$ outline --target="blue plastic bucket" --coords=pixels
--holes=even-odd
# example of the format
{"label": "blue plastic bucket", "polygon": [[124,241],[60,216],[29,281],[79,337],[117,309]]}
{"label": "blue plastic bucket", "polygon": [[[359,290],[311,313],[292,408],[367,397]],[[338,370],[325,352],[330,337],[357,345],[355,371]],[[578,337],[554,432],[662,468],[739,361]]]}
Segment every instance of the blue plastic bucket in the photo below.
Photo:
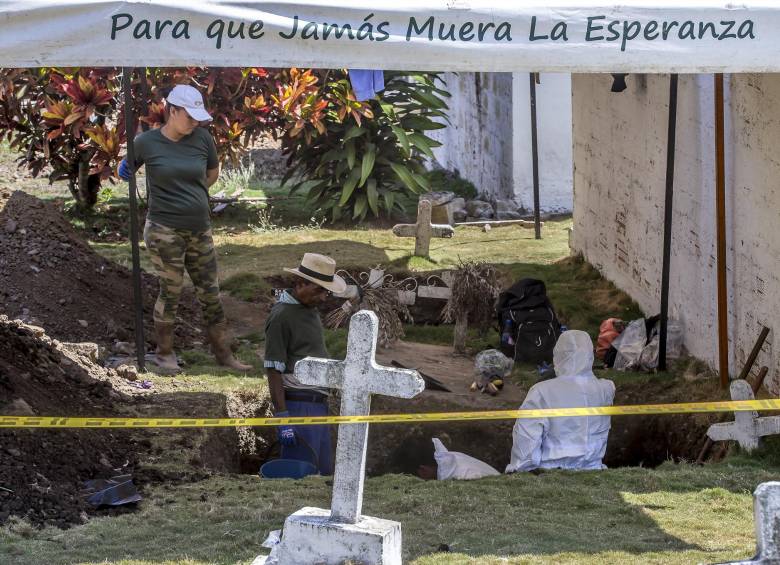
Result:
{"label": "blue plastic bucket", "polygon": [[[292,479],[300,479],[310,475],[315,475],[319,473],[318,466],[313,462],[294,459],[285,459],[281,458],[268,461],[260,467],[259,474],[260,478],[277,479],[283,478]],[[316,453],[307,442],[298,436],[298,442],[307,448],[314,462],[318,460]]]}
{"label": "blue plastic bucket", "polygon": [[296,479],[300,479],[307,476],[318,474],[318,470],[316,466],[307,461],[288,459],[276,459],[264,463],[260,468],[259,474],[261,478],[276,479],[281,478]]}

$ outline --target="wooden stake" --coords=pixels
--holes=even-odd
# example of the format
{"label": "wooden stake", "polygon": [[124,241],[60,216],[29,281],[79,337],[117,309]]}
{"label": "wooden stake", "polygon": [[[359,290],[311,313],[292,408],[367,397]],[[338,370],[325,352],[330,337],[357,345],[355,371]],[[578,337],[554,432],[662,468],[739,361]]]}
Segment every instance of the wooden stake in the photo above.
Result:
{"label": "wooden stake", "polygon": [[466,343],[468,328],[468,314],[465,312],[460,312],[457,318],[454,329],[454,340],[453,345],[455,353],[466,353]]}
{"label": "wooden stake", "polygon": [[714,74],[715,88],[716,161],[716,240],[717,262],[717,301],[719,370],[721,386],[726,389],[729,385],[729,361],[727,285],[725,188],[724,105],[723,74]]}

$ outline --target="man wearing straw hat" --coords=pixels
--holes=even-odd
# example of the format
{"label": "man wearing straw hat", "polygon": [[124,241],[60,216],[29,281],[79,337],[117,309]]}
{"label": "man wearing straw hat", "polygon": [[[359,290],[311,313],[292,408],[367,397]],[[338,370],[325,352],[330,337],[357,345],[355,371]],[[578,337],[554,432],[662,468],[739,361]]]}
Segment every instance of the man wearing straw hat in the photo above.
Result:
{"label": "man wearing straw hat", "polygon": [[[283,291],[277,303],[273,307],[265,326],[265,350],[264,365],[266,369],[274,412],[277,417],[324,416],[328,413],[328,390],[304,385],[297,381],[293,373],[295,363],[308,356],[327,358],[328,354],[324,341],[323,327],[317,307],[323,303],[331,293],[340,294],[346,289],[346,283],[336,272],[336,263],[331,257],[307,252],[297,268],[284,270],[296,276],[293,288]],[[327,475],[332,474],[331,445],[328,426],[279,426],[278,435],[282,448],[282,458],[309,461],[317,464],[320,474]]]}

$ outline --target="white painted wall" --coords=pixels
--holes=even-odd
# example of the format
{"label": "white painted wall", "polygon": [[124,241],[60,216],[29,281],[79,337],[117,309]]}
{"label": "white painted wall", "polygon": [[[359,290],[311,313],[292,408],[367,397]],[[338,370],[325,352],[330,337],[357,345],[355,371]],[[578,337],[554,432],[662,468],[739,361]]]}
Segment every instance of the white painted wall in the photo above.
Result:
{"label": "white painted wall", "polygon": [[[537,129],[539,162],[540,210],[547,212],[572,212],[573,173],[571,75],[565,74],[546,73],[541,75],[536,87],[537,101]],[[531,141],[530,84],[529,73],[513,73],[513,183],[515,197],[524,208],[533,211],[533,177]]]}
{"label": "white painted wall", "polygon": [[[659,311],[669,85],[668,75],[630,75],[625,93],[610,93],[610,75],[573,75],[574,194],[574,247],[606,276],[634,297],[648,315]],[[730,360],[732,375],[741,368],[763,324],[772,328],[780,313],[780,233],[776,228],[780,206],[780,162],[776,148],[780,146],[780,75],[732,75],[726,79],[726,161]],[[715,161],[712,75],[680,75],[671,266],[670,314],[684,321],[686,348],[694,355],[717,367],[717,334],[715,244]],[[755,366],[769,365],[772,390],[780,391],[780,350],[774,348],[772,332]]]}
{"label": "white painted wall", "polygon": [[[520,204],[530,210],[533,206],[529,82],[528,73],[445,73],[443,77],[452,96],[448,101],[450,124],[446,129],[431,132],[431,136],[442,142],[443,146],[434,150],[437,162],[444,168],[457,171],[489,198],[516,198]],[[568,212],[572,206],[572,159],[570,74],[542,74],[537,90],[541,209],[546,212]]]}
{"label": "white painted wall", "polygon": [[444,146],[434,149],[437,162],[446,169],[459,172],[460,176],[472,182],[478,191],[494,197],[512,198],[512,73],[445,73],[446,89],[453,95],[447,102],[450,108],[448,114],[450,122],[447,128],[430,132],[432,137],[442,142]]}

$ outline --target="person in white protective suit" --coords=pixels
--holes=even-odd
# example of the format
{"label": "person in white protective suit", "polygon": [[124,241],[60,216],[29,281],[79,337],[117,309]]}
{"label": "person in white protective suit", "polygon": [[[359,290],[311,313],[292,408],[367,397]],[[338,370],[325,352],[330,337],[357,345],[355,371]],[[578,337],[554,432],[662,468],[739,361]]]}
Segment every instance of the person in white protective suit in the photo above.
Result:
{"label": "person in white protective suit", "polygon": [[[510,462],[506,469],[507,473],[544,468],[556,468],[586,470],[606,468],[601,461],[605,453],[610,426],[610,416],[580,416],[573,417],[518,419],[513,429],[513,444]],[[520,409],[535,409],[577,407],[591,407],[612,405],[616,387],[611,380],[596,378],[592,371],[594,356],[592,341],[587,333],[577,330],[570,330],[562,333],[553,350],[553,360],[556,377],[536,384],[530,389]]]}

